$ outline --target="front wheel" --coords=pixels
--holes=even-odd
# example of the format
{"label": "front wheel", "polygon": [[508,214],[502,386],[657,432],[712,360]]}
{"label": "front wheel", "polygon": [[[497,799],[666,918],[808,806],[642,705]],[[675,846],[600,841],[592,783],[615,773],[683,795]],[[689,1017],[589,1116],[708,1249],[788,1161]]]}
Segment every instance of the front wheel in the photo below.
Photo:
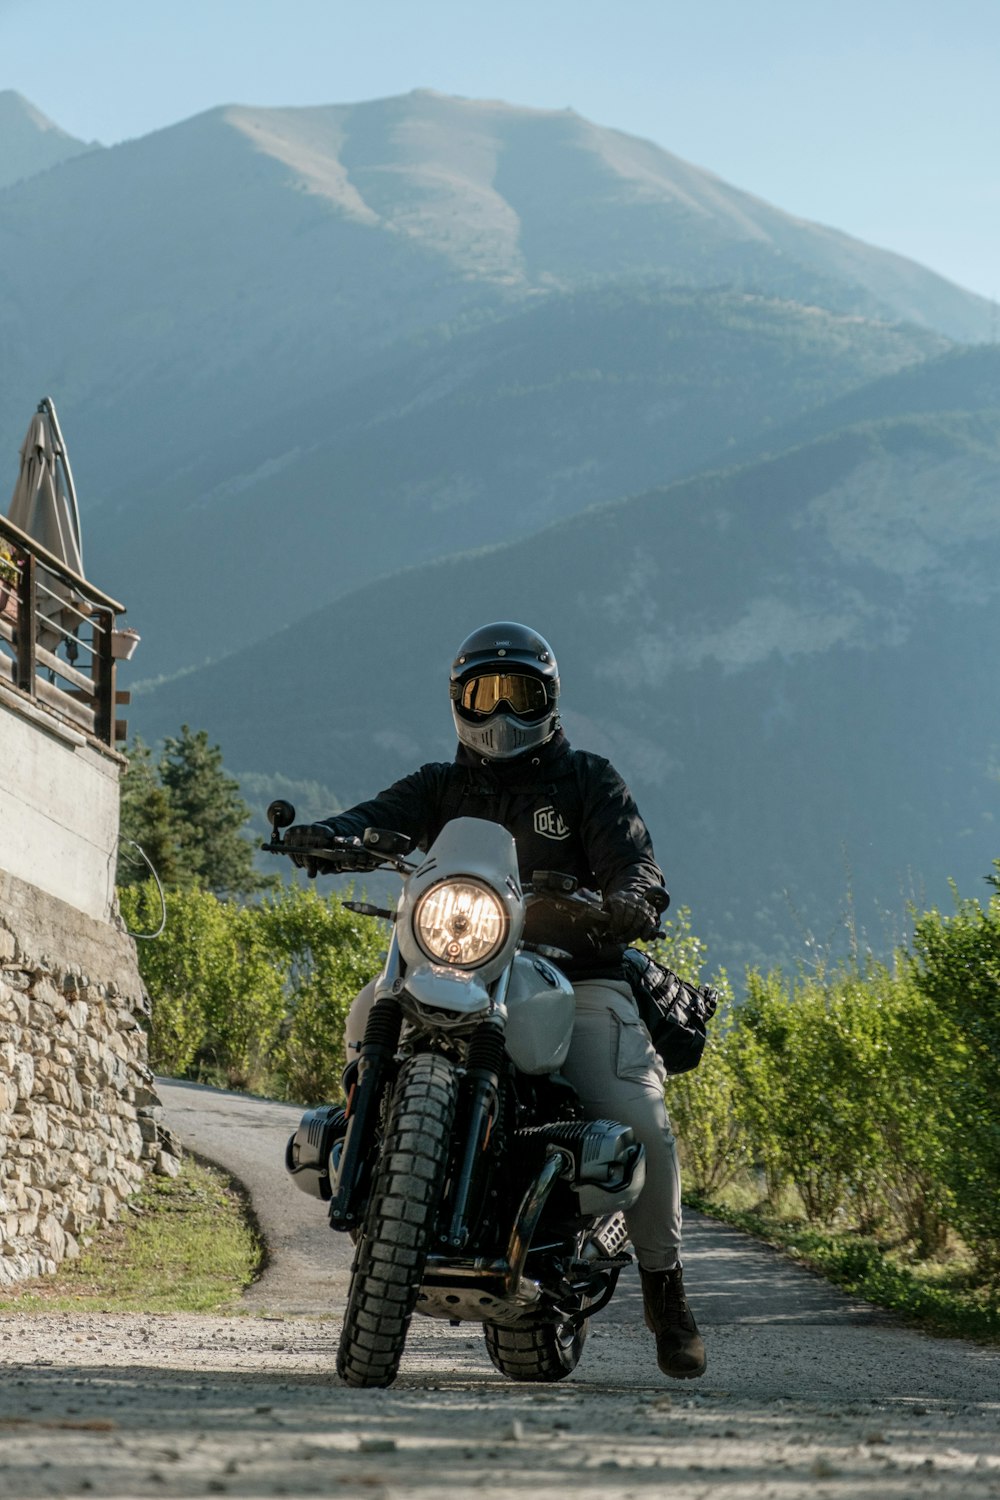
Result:
{"label": "front wheel", "polygon": [[576,1325],[568,1320],[560,1323],[538,1323],[519,1328],[487,1323],[483,1324],[487,1351],[494,1366],[509,1379],[522,1382],[552,1382],[560,1380],[572,1373],[581,1357],[589,1326],[585,1320]]}
{"label": "front wheel", "polygon": [[401,1069],[392,1101],[384,1145],[375,1171],[370,1200],[355,1265],[337,1358],[337,1372],[347,1384],[357,1387],[385,1387],[395,1379],[432,1240],[442,1193],[457,1095],[456,1069],[448,1060],[433,1053],[422,1053],[408,1060]]}

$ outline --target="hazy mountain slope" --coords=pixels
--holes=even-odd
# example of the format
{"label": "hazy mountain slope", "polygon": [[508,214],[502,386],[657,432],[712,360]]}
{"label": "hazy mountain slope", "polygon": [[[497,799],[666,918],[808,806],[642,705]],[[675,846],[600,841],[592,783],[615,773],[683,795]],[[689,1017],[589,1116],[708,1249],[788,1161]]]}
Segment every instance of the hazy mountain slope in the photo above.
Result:
{"label": "hazy mountain slope", "polygon": [[26,392],[54,394],[83,484],[88,473],[95,505],[106,482],[144,484],[150,477],[181,469],[222,445],[239,459],[228,434],[267,412],[293,413],[296,398],[321,378],[329,386],[355,378],[376,351],[455,314],[483,294],[447,274],[439,258],[393,234],[377,232],[344,216],[330,200],[306,191],[283,162],[256,149],[220,110],[87,157],[10,189],[0,200],[0,256],[7,271],[0,289],[0,318],[7,355],[0,370],[0,409],[8,446],[20,441]]}
{"label": "hazy mountain slope", "polygon": [[219,109],[138,140],[89,154],[10,188],[0,203],[0,321],[7,355],[0,370],[0,446],[17,445],[35,393],[54,394],[97,499],[105,485],[182,468],[268,410],[294,417],[295,401],[319,382],[328,390],[359,377],[378,351],[471,309],[495,311],[517,298],[592,281],[653,272],[680,285],[732,285],[842,312],[910,320],[959,339],[988,337],[988,304],[911,263],[771,208],[653,146],[564,113],[526,110],[417,92],[399,99],[304,110]]}
{"label": "hazy mountain slope", "polygon": [[61,162],[97,148],[71,136],[43,114],[21,95],[14,90],[0,90],[0,189],[44,171]]}
{"label": "hazy mountain slope", "polygon": [[827,279],[835,308],[877,312],[926,324],[959,338],[986,338],[985,306],[916,265],[821,226],[791,217],[647,141],[586,121],[570,110],[554,112],[452,97],[421,89],[409,95],[356,105],[296,110],[231,109],[226,114],[232,125],[296,172],[308,190],[326,197],[356,221],[383,226],[441,253],[466,275],[540,284],[652,271],[669,272],[678,283],[700,285],[735,281],[803,301],[810,272]]}
{"label": "hazy mountain slope", "polygon": [[562,664],[566,725],[575,741],[611,755],[632,783],[655,830],[676,897],[694,906],[696,926],[714,937],[722,961],[801,948],[800,923],[830,937],[850,878],[860,923],[882,944],[879,910],[900,920],[910,890],[946,899],[946,875],[970,888],[996,855],[996,771],[1000,729],[992,645],[1000,580],[1000,431],[995,417],[910,419],[849,431],[769,462],[690,482],[593,511],[512,545],[415,569],[336,603],[269,641],[135,701],[134,723],[149,738],[189,721],[222,741],[229,765],[321,780],[351,801],[427,759],[450,756],[453,742],[444,683],[449,656],[465,631],[488,617],[528,618],[552,638]]}
{"label": "hazy mountain slope", "polygon": [[989,411],[1000,412],[1000,346],[993,344],[971,348],[957,347],[920,363],[912,362],[897,372],[874,379],[787,421],[779,421],[770,432],[758,433],[750,444],[735,446],[738,458],[797,446],[856,423],[929,413]]}
{"label": "hazy mountain slope", "polygon": [[[529,306],[522,314],[434,344],[419,356],[337,398],[302,399],[293,424],[260,423],[242,475],[232,475],[217,455],[201,464],[179,499],[176,474],[138,493],[118,492],[89,522],[90,554],[102,577],[133,579],[132,612],[144,635],[144,675],[221,655],[375,576],[457,549],[512,539],[616,494],[635,492],[724,461],[731,448],[827,398],[943,347],[934,335],[739,294],[682,292],[647,283],[558,295]],[[271,585],[277,560],[290,561],[298,581],[294,598],[275,599]]]}

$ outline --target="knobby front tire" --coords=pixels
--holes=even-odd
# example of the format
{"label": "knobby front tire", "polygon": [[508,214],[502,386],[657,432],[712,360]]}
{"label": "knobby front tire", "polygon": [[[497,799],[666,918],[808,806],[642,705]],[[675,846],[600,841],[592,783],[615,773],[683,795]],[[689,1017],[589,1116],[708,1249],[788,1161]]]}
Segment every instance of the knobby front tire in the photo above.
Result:
{"label": "knobby front tire", "polygon": [[422,1053],[408,1060],[401,1069],[392,1102],[385,1142],[375,1173],[369,1207],[357,1256],[337,1359],[337,1372],[347,1384],[357,1387],[387,1387],[395,1380],[432,1240],[442,1192],[456,1104],[458,1082],[454,1065],[434,1053]]}

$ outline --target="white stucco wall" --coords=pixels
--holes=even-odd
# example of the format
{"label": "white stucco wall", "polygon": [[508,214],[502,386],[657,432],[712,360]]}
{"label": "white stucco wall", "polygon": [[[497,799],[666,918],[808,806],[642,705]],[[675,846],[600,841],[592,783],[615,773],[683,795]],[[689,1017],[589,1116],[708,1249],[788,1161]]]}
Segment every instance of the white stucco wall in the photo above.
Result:
{"label": "white stucco wall", "polygon": [[98,920],[108,920],[112,910],[119,816],[119,765],[117,759],[94,748],[84,736],[0,685],[0,869]]}

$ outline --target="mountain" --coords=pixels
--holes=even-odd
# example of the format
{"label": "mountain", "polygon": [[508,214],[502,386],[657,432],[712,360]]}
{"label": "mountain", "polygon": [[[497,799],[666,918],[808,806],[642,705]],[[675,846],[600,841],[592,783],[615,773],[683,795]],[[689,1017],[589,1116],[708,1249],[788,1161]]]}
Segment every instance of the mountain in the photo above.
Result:
{"label": "mountain", "polygon": [[601,506],[517,542],[416,567],[368,586],[241,653],[135,699],[134,722],[151,739],[189,720],[222,741],[231,767],[325,781],[347,804],[429,759],[449,758],[453,737],[444,683],[450,655],[466,631],[487,618],[526,618],[552,639],[561,663],[566,725],[573,742],[611,756],[631,784],[655,833],[676,899],[694,907],[695,927],[713,940],[716,960],[729,963],[800,953],[807,928],[822,943],[843,936],[848,887],[856,925],[877,949],[901,934],[908,897],[948,900],[946,876],[972,890],[996,854],[997,749],[1000,732],[992,643],[1000,581],[1000,412],[903,418],[846,429],[778,457]]}
{"label": "mountain", "polygon": [[[269,412],[293,419],[301,395],[351,384],[409,337],[462,316],[497,315],[517,301],[596,281],[653,274],[676,285],[729,286],[848,314],[914,322],[955,340],[987,337],[989,305],[911,262],[782,213],[652,145],[562,112],[527,110],[418,92],[368,104],[297,110],[222,108],[108,150],[92,152],[11,188],[0,205],[0,250],[7,273],[0,294],[7,357],[0,375],[0,443],[20,441],[24,392],[52,390],[90,476],[93,498],[190,462]],[[239,447],[230,443],[230,462],[238,469]]]}
{"label": "mountain", "polygon": [[11,188],[0,206],[0,252],[7,272],[0,303],[11,352],[0,378],[0,442],[20,435],[10,400],[46,388],[63,400],[67,422],[86,434],[83,458],[104,454],[113,428],[117,463],[95,469],[95,504],[107,483],[122,483],[201,452],[206,442],[268,410],[292,414],[301,393],[351,383],[390,346],[471,311],[502,310],[517,300],[602,280],[653,274],[678,286],[729,286],[848,314],[916,324],[966,342],[989,336],[989,304],[909,261],[783,213],[652,145],[563,112],[522,109],[420,92],[359,105],[287,110],[220,108],[131,142],[78,157],[57,174],[42,174]]}
{"label": "mountain", "polygon": [[[42,393],[55,397],[82,501],[85,559],[92,576],[129,600],[144,636],[144,670],[156,674],[200,663],[402,562],[510,537],[601,500],[727,461],[755,426],[773,428],[880,375],[989,329],[988,304],[903,259],[782,213],[650,144],[563,113],[416,92],[400,98],[292,111],[225,106],[137,140],[81,155],[0,195],[0,331],[0,443],[13,472],[26,421]],[[275,559],[300,555],[303,586],[277,617],[262,609]]]}
{"label": "mountain", "polygon": [[0,189],[45,171],[49,168],[96,148],[67,134],[14,90],[0,90]]}

